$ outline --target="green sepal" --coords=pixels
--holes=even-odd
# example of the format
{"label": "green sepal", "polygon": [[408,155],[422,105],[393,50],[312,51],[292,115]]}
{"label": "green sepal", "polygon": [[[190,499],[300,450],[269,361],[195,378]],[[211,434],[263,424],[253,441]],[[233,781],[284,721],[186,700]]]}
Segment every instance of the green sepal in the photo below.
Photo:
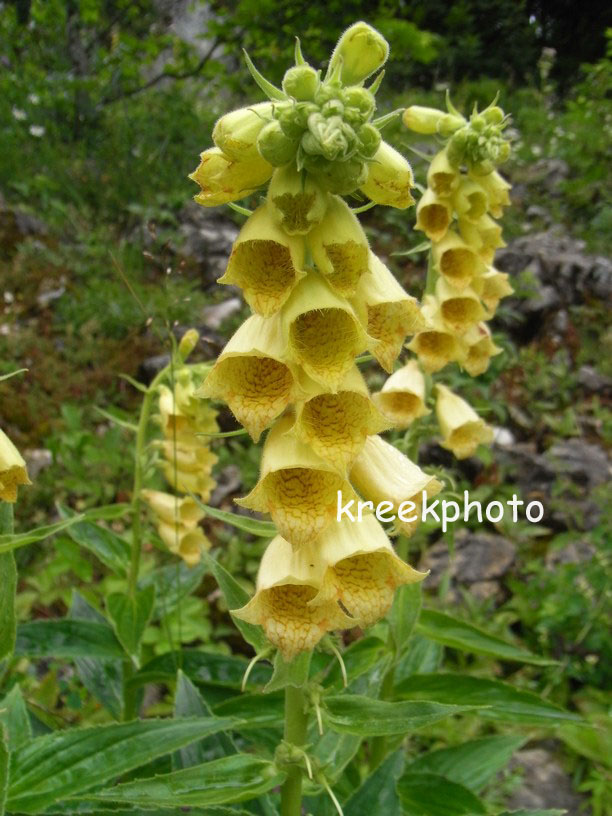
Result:
{"label": "green sepal", "polygon": [[255,82],[269,99],[279,101],[286,101],[287,97],[282,90],[278,88],[268,81],[256,68],[249,56],[246,50],[243,49],[244,57],[249,71]]}

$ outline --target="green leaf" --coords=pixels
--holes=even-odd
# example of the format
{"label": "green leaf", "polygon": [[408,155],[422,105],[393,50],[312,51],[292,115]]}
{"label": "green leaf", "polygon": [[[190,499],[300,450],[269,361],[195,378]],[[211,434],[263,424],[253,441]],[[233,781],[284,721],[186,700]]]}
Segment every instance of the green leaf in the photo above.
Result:
{"label": "green leaf", "polygon": [[552,810],[543,810],[539,809],[535,810],[528,810],[520,809],[522,810],[505,811],[502,813],[497,814],[497,816],[563,816],[568,812],[565,810],[560,810],[556,809]]}
{"label": "green leaf", "polygon": [[[15,600],[17,580],[17,570],[15,560],[12,552],[7,552],[0,555],[0,660],[11,655],[15,647],[16,627]],[[0,533],[12,535],[13,523],[13,514],[12,505],[0,501]]]}
{"label": "green leaf", "polygon": [[28,712],[19,686],[15,685],[7,695],[0,702],[0,726],[3,725],[8,736],[8,747],[10,751],[14,751],[29,740],[32,736],[31,726]]}
{"label": "green leaf", "polygon": [[11,781],[7,805],[9,810],[25,813],[36,813],[48,808],[55,802],[81,794],[114,778],[213,733],[232,727],[236,723],[232,718],[204,718],[136,721],[83,729],[77,728],[50,734],[33,740],[13,754],[11,758]]}
{"label": "green leaf", "polygon": [[275,526],[272,522],[264,521],[235,513],[221,510],[205,504],[194,494],[189,494],[206,513],[210,517],[217,519],[245,532],[258,537],[271,538],[277,534],[277,530]]}
{"label": "green leaf", "polygon": [[398,782],[397,789],[405,813],[411,816],[473,816],[486,813],[486,809],[483,803],[468,789],[439,775],[429,774],[413,774],[407,771]]}
{"label": "green leaf", "polygon": [[331,728],[338,731],[365,736],[384,736],[407,733],[440,720],[448,716],[472,710],[470,705],[447,705],[435,702],[389,702],[372,699],[364,696],[344,694],[331,696],[324,698],[324,711]]}
{"label": "green leaf", "polygon": [[[211,556],[203,551],[203,558],[207,563],[221,590],[230,610],[239,608],[247,604],[250,598],[245,589]],[[266,649],[269,645],[261,627],[248,623],[237,618],[233,618],[235,624],[247,642],[258,652]]]}
{"label": "green leaf", "polygon": [[343,806],[344,816],[363,816],[367,814],[381,813],[385,816],[402,816],[402,810],[399,797],[396,791],[396,782],[402,773],[404,764],[404,751],[398,751],[388,756],[385,760],[352,795]]}
{"label": "green leaf", "polygon": [[407,649],[395,666],[394,676],[397,682],[413,674],[426,673],[431,673],[438,670],[443,656],[443,646],[420,635],[414,635],[411,639]]}
{"label": "green leaf", "polygon": [[420,614],[422,602],[422,589],[420,583],[401,586],[396,592],[392,607],[387,619],[389,623],[396,648],[398,658],[408,643]]}
{"label": "green leaf", "polygon": [[0,554],[9,552],[18,548],[41,541],[57,533],[69,528],[83,519],[83,515],[79,515],[72,518],[37,528],[21,534],[6,534],[0,535]]}
{"label": "green leaf", "polygon": [[412,774],[428,773],[438,775],[469,788],[477,793],[483,789],[490,779],[506,766],[513,754],[525,741],[525,737],[508,735],[496,735],[466,742],[457,746],[433,751],[422,755],[408,765],[406,771]]}
{"label": "green leaf", "polygon": [[75,657],[126,658],[123,649],[110,628],[106,625],[86,621],[66,619],[35,621],[18,625],[15,654],[19,656],[65,658],[69,659]]}
{"label": "green leaf", "polygon": [[565,724],[558,730],[558,736],[576,752],[596,762],[605,764],[608,768],[612,768],[612,719],[601,713],[589,718],[588,724]]}
{"label": "green leaf", "polygon": [[204,806],[246,801],[270,790],[283,782],[285,775],[276,768],[273,763],[247,754],[237,754],[204,764],[143,780],[125,783],[99,792],[90,798],[102,801],[111,801],[145,807],[173,807]]}
{"label": "green leaf", "polygon": [[198,589],[204,576],[208,571],[208,566],[203,560],[191,568],[181,561],[180,564],[174,564],[158,568],[141,577],[138,582],[138,588],[142,590],[150,586],[154,586],[156,599],[153,615],[154,620],[162,618],[174,611],[183,599]]}
{"label": "green leaf", "polygon": [[72,515],[72,511],[64,507],[57,506],[61,515],[72,521],[72,525],[68,531],[68,535],[80,546],[88,550],[117,575],[122,577],[126,577],[131,555],[130,545],[125,540],[106,528],[88,521],[74,522],[80,519]]}
{"label": "green leaf", "polygon": [[133,595],[121,593],[110,594],[106,599],[108,613],[113,623],[117,637],[128,654],[137,657],[139,653],[140,642],[145,629],[152,615],[155,599],[155,586],[150,586],[145,589],[138,591]]}
{"label": "green leaf", "polygon": [[446,646],[473,653],[483,654],[495,658],[538,665],[550,665],[557,662],[537,655],[508,643],[498,637],[489,634],[463,621],[435,610],[423,610],[417,625],[417,631],[423,635]]}
{"label": "green leaf", "polygon": [[315,730],[316,723],[312,723],[313,736],[312,741],[315,745],[311,755],[317,758],[324,769],[327,780],[332,784],[337,780],[356,754],[362,742],[362,737],[353,734],[339,733],[327,729],[321,738]]}
{"label": "green leaf", "polygon": [[240,726],[240,730],[244,730],[263,726],[270,727],[282,724],[284,717],[284,694],[277,692],[265,695],[259,694],[243,694],[224,701],[214,706],[215,715],[223,717],[236,717],[243,721]]}
{"label": "green leaf", "polygon": [[473,677],[462,674],[446,673],[444,674],[424,674],[414,675],[404,680],[395,687],[395,692],[404,699],[421,700],[432,700],[447,704],[462,704],[487,707],[479,711],[479,716],[486,718],[526,724],[553,725],[567,721],[581,721],[580,717],[563,710],[534,694],[499,681]]}
{"label": "green leaf", "polygon": [[[145,664],[132,680],[139,685],[150,682],[165,682],[175,677],[178,666],[196,684],[219,686],[223,688],[240,689],[249,661],[235,655],[229,655],[193,649],[185,649],[180,652],[173,652],[158,656]],[[271,675],[270,665],[259,662],[253,668],[249,677],[249,684],[260,686],[268,682]]]}
{"label": "green leaf", "polygon": [[0,816],[4,816],[8,790],[9,772],[9,763],[10,755],[8,747],[8,737],[4,725],[0,722]]}
{"label": "green leaf", "polygon": [[274,660],[273,675],[263,690],[267,693],[281,689],[289,685],[296,687],[302,687],[308,680],[312,652],[305,652],[299,655],[289,662],[285,661],[281,654],[277,651]]}

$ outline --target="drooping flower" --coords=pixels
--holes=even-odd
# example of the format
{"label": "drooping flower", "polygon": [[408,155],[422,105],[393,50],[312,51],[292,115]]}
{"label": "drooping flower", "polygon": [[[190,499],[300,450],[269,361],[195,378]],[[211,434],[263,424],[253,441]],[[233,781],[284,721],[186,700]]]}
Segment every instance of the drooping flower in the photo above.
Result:
{"label": "drooping flower", "polygon": [[24,460],[15,446],[4,432],[0,428],[0,500],[13,503],[17,500],[18,486],[31,484],[27,474],[26,465]]}
{"label": "drooping flower", "polygon": [[198,521],[204,517],[204,511],[189,497],[181,497],[154,490],[142,490],[141,495],[149,505],[155,516],[157,529],[161,539],[171,552],[181,557],[189,567],[199,563],[202,550],[208,550],[211,546],[203,531],[198,525]]}
{"label": "drooping flower", "polygon": [[200,164],[189,177],[200,185],[201,192],[193,198],[198,203],[204,206],[216,206],[238,200],[243,198],[268,181],[272,174],[274,168],[259,156],[244,160],[237,161],[227,156],[215,146],[203,152],[200,157]]}
{"label": "drooping flower", "polygon": [[425,380],[417,360],[411,360],[406,364],[396,371],[386,380],[381,391],[372,395],[373,402],[380,409],[381,413],[391,421],[394,427],[401,429],[407,428],[417,419],[430,413],[425,404]]}
{"label": "drooping flower", "polygon": [[367,179],[360,187],[361,192],[372,201],[376,203],[401,209],[405,209],[415,203],[410,190],[414,185],[413,173],[409,163],[399,152],[383,141],[380,145],[368,167],[368,174]]}
{"label": "drooping flower", "polygon": [[479,444],[490,444],[493,439],[493,430],[476,413],[468,403],[443,385],[437,384],[436,414],[442,435],[441,445],[452,452],[459,459],[463,459],[473,455]]}

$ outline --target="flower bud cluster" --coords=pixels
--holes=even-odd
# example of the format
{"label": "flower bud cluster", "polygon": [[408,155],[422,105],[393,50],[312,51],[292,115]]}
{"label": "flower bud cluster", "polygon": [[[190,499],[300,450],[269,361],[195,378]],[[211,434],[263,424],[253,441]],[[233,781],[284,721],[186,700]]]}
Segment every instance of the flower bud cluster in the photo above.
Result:
{"label": "flower bud cluster", "polygon": [[[424,578],[396,556],[384,530],[372,514],[361,524],[337,520],[338,493],[375,502],[380,495],[393,495],[398,504],[426,491],[437,492],[442,486],[377,435],[391,426],[374,403],[354,359],[367,350],[390,372],[406,338],[424,326],[418,305],[373,252],[355,214],[340,195],[360,185],[372,199],[403,208],[411,202],[412,175],[405,159],[377,138],[370,120],[374,107],[373,95],[358,84],[386,60],[387,48],[378,32],[359,22],[340,38],[325,81],[296,55],[296,66],[285,75],[282,94],[290,98],[274,103],[274,111],[251,142],[246,138],[245,157],[253,147],[274,167],[265,199],[249,217],[235,241],[222,282],[240,286],[253,313],[230,339],[198,393],[206,397],[224,400],[255,441],[267,430],[258,483],[239,505],[271,516],[278,532],[262,558],[255,597],[234,615],[263,626],[268,638],[288,658],[313,648],[328,630],[370,625],[389,610],[396,586]],[[227,150],[227,130],[223,117],[215,128],[217,141],[222,130],[226,141],[217,147]],[[368,165],[366,176],[359,170],[349,185],[352,165]],[[288,161],[284,138],[294,141],[294,151]],[[199,167],[193,178],[203,185]]]}
{"label": "flower bud cluster", "polygon": [[17,499],[18,486],[31,484],[27,474],[26,465],[24,460],[15,446],[4,432],[0,428],[0,501],[14,503]]}
{"label": "flower bud cluster", "polygon": [[[165,478],[176,494],[153,490],[143,490],[141,494],[155,515],[158,534],[170,551],[180,556],[191,567],[200,561],[202,549],[209,550],[210,544],[199,524],[205,513],[191,496],[179,494],[196,494],[205,503],[216,483],[211,471],[218,458],[210,450],[205,434],[217,433],[216,413],[209,402],[195,397],[195,381],[200,381],[203,375],[202,367],[197,365],[183,365],[176,373],[172,389],[164,384],[159,386],[159,421],[163,438],[157,442],[160,453],[160,466]],[[179,348],[185,358],[194,344],[187,332]]]}

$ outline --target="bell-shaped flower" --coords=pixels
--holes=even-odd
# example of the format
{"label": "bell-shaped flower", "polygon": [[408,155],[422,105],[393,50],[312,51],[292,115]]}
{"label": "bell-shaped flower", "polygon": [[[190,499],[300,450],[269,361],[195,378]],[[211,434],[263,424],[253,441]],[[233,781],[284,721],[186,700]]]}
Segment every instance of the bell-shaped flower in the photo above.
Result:
{"label": "bell-shaped flower", "polygon": [[0,428],[0,500],[13,503],[17,500],[17,490],[18,486],[31,484],[27,474],[26,465],[24,460],[15,446],[4,432]]}
{"label": "bell-shaped flower", "polygon": [[386,615],[392,604],[396,587],[422,581],[428,574],[416,571],[397,556],[383,528],[371,514],[363,517],[361,522],[344,519],[329,526],[316,543],[321,560],[328,564],[319,593],[310,601],[310,606],[328,608],[329,604],[336,602],[351,616],[353,626],[369,627]]}
{"label": "bell-shaped flower", "polygon": [[305,276],[304,243],[301,238],[291,236],[279,227],[272,216],[269,204],[264,203],[251,215],[243,226],[233,246],[225,274],[217,282],[224,284],[234,284],[240,286],[246,300],[254,311],[264,316],[268,316],[278,311],[287,300],[296,284]]}
{"label": "bell-shaped flower", "polygon": [[427,174],[427,185],[438,197],[450,197],[458,185],[461,177],[456,167],[449,162],[445,149],[435,155],[429,166]]}
{"label": "bell-shaped flower", "polygon": [[262,626],[265,634],[272,644],[278,648],[287,662],[302,652],[312,651],[324,634],[330,631],[352,627],[354,623],[335,600],[319,603],[315,606],[311,602],[318,594],[327,564],[320,558],[318,544],[312,541],[297,550],[279,534],[270,542],[262,558],[257,577],[256,593],[246,606],[232,611],[232,615],[251,624]]}
{"label": "bell-shaped flower", "polygon": [[481,323],[468,329],[461,339],[466,348],[466,353],[460,364],[462,368],[468,372],[472,377],[480,376],[488,369],[491,357],[500,354],[503,350],[493,342],[490,331],[485,323]]}
{"label": "bell-shaped flower", "polygon": [[485,318],[485,311],[478,296],[471,287],[464,288],[459,291],[451,285],[441,275],[436,284],[435,293],[439,308],[441,318],[448,330],[458,335],[462,335],[469,328]]}
{"label": "bell-shaped flower", "polygon": [[212,137],[216,147],[220,149],[227,157],[236,161],[261,158],[256,145],[259,134],[268,121],[272,121],[273,107],[273,102],[263,102],[229,112],[221,117],[216,123],[213,130]]}
{"label": "bell-shaped flower", "polygon": [[391,272],[374,253],[370,252],[370,272],[361,277],[353,302],[360,306],[365,305],[367,312],[367,333],[375,341],[370,347],[371,352],[386,371],[391,372],[395,361],[407,336],[416,332],[425,326],[417,301],[406,292]]}
{"label": "bell-shaped flower", "polygon": [[303,235],[307,233],[315,226],[320,223],[326,214],[329,197],[316,183],[310,174],[296,171],[294,162],[274,171],[268,190],[267,199],[270,211],[277,224],[289,235]]}
{"label": "bell-shaped flower", "polygon": [[255,442],[261,434],[290,404],[303,396],[296,379],[294,366],[287,361],[280,317],[262,318],[256,314],[245,321],[230,339],[219,356],[212,370],[198,391],[200,395],[221,400],[227,403],[238,421],[244,426]]}
{"label": "bell-shaped flower", "polygon": [[449,283],[457,289],[462,289],[468,286],[475,277],[485,271],[485,266],[478,254],[478,247],[472,248],[459,236],[454,231],[449,230],[441,241],[433,244],[432,249],[434,263],[441,274],[446,278]]}
{"label": "bell-shaped flower", "polygon": [[458,222],[459,230],[462,238],[480,257],[485,263],[490,264],[493,260],[496,249],[507,245],[502,237],[502,228],[489,215],[485,214],[476,221],[473,222],[461,217]]}
{"label": "bell-shaped flower", "polygon": [[501,299],[513,294],[514,290],[509,282],[509,277],[507,273],[503,273],[491,266],[478,280],[479,286],[479,295],[486,308],[486,319],[491,319],[494,315]]}
{"label": "bell-shaped flower", "polygon": [[201,508],[191,497],[182,497],[155,490],[148,489],[140,491],[142,498],[146,501],[157,518],[167,524],[178,524],[195,527],[200,520],[205,517],[205,513]]}
{"label": "bell-shaped flower", "polygon": [[477,177],[477,181],[487,194],[489,205],[489,212],[493,217],[498,218],[502,216],[504,208],[511,204],[509,193],[511,186],[496,170],[488,175]]}
{"label": "bell-shaped flower", "polygon": [[312,381],[305,389],[310,394],[307,401],[297,403],[295,407],[295,423],[291,432],[323,459],[334,464],[342,469],[348,468],[363,446],[367,437],[388,429],[391,425],[376,407],[370,398],[367,386],[357,367],[355,365],[343,379],[335,395],[326,391],[323,386]]}
{"label": "bell-shaped flower", "polygon": [[442,240],[448,229],[452,219],[452,208],[449,200],[440,197],[432,190],[428,188],[419,201],[417,208],[417,218],[415,228],[424,232],[430,240],[436,242]]}
{"label": "bell-shaped flower", "polygon": [[362,326],[357,312],[348,301],[333,292],[317,272],[311,270],[295,289],[282,310],[283,331],[287,341],[287,354],[289,359],[304,370],[309,377],[335,393],[343,378],[352,366],[355,357],[371,345],[372,341]]}
{"label": "bell-shaped flower", "polygon": [[464,350],[458,338],[454,332],[450,331],[440,316],[439,305],[435,297],[426,294],[421,311],[426,326],[417,333],[407,347],[417,355],[420,363],[424,370],[429,373],[437,372],[453,361],[460,361],[464,355]]}
{"label": "bell-shaped flower", "polygon": [[470,178],[464,177],[459,186],[455,191],[452,199],[453,205],[458,217],[471,222],[478,222],[480,218],[486,214],[489,203],[488,195],[480,183]]}
{"label": "bell-shaped flower", "polygon": [[200,186],[201,192],[193,198],[198,203],[206,207],[216,206],[241,199],[249,194],[267,182],[271,176],[274,168],[260,156],[238,161],[227,156],[215,146],[203,152],[200,157],[200,165],[188,176]]}
{"label": "bell-shaped flower", "polygon": [[482,420],[468,403],[443,385],[437,384],[436,414],[442,435],[441,445],[452,452],[457,459],[463,459],[473,455],[479,444],[490,444],[493,439],[493,429]]}
{"label": "bell-shaped flower", "polygon": [[382,502],[389,502],[393,506],[388,512],[397,514],[396,527],[407,535],[411,534],[419,523],[420,509],[424,491],[428,498],[440,492],[442,485],[436,478],[427,474],[397,449],[379,436],[370,436],[363,449],[355,461],[350,473],[350,479],[353,486],[367,501],[371,501],[375,507]]}
{"label": "bell-shaped flower", "polygon": [[381,391],[372,395],[373,402],[395,427],[401,429],[407,428],[417,419],[430,413],[425,404],[425,379],[417,360],[411,360],[405,365],[396,371],[386,380]]}
{"label": "bell-shaped flower", "polygon": [[345,85],[357,85],[361,83],[385,64],[389,54],[389,45],[383,36],[375,29],[363,21],[359,21],[348,28],[341,36],[336,45],[329,62],[328,77],[339,71],[339,80]]}
{"label": "bell-shaped flower", "polygon": [[208,551],[212,545],[200,527],[192,527],[181,524],[170,524],[160,520],[157,525],[158,534],[170,552],[182,558],[188,566],[192,567],[200,563],[202,550]]}
{"label": "bell-shaped flower", "polygon": [[358,220],[344,200],[337,196],[329,196],[329,204],[325,217],[318,226],[311,231],[307,238],[308,246],[317,269],[325,278],[331,287],[340,295],[348,297],[354,295],[361,276],[368,271],[369,244],[366,236]]}
{"label": "bell-shaped flower", "polygon": [[239,505],[258,512],[269,513],[280,534],[298,548],[320,534],[333,519],[337,510],[337,494],[340,489],[344,496],[354,497],[354,492],[339,467],[324,460],[295,436],[288,433],[295,419],[289,415],[278,420],[269,433],[264,444],[259,482],[246,497],[235,501]]}
{"label": "bell-shaped flower", "polygon": [[359,188],[373,203],[405,209],[415,203],[411,193],[411,188],[415,185],[411,167],[407,160],[397,151],[384,141],[382,141],[372,160],[368,164],[368,173],[367,180]]}

